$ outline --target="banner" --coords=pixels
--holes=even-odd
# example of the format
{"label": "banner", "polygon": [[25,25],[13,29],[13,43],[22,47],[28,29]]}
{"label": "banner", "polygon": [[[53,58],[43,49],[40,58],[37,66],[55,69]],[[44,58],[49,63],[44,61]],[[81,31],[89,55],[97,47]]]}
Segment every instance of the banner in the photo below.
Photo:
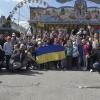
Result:
{"label": "banner", "polygon": [[64,47],[60,45],[50,45],[42,47],[41,47],[37,49],[36,54],[36,59],[39,64],[46,63],[47,62],[54,61],[61,60],[65,58],[65,54]]}

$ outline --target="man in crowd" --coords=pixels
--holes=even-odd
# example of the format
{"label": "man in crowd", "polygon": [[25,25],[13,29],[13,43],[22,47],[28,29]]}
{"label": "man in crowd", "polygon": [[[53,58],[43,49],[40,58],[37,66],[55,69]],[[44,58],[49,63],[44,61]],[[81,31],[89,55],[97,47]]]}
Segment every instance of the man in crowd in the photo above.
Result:
{"label": "man in crowd", "polygon": [[9,70],[10,70],[10,60],[13,50],[12,44],[11,41],[11,37],[9,35],[7,38],[7,42],[4,43],[3,49],[5,53],[6,63],[6,69]]}

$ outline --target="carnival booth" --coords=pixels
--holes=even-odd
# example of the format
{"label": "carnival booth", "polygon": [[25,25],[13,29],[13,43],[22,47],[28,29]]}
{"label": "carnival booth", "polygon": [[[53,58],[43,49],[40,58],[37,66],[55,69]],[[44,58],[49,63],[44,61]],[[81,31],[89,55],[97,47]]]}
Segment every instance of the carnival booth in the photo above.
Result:
{"label": "carnival booth", "polygon": [[[87,25],[93,25],[91,26],[96,27],[100,26],[100,8],[91,6],[92,7],[88,7],[88,5],[86,0],[75,0],[75,3],[73,4],[75,5],[70,6],[66,6],[67,4],[67,0],[56,0],[57,2],[62,3],[65,5],[63,6],[58,7],[50,6],[45,8],[43,7],[30,7],[30,18],[29,22],[31,26],[35,29],[40,29],[51,30],[53,27],[55,30],[56,26],[57,28],[62,27],[66,27],[64,28],[70,29],[70,28],[72,29],[76,27],[78,28],[83,27],[85,28]],[[94,2],[96,3],[100,3],[98,0],[89,0]],[[72,0],[68,0],[73,2]]]}

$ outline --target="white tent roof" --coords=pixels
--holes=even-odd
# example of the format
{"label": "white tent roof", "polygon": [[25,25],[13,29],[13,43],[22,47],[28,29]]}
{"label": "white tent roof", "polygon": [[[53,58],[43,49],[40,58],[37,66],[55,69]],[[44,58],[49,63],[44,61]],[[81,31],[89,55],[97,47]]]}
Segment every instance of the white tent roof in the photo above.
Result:
{"label": "white tent roof", "polygon": [[[52,0],[47,0],[48,4],[52,7],[59,7],[66,6],[70,6],[74,7],[75,1],[77,0],[72,0],[68,2],[64,3],[60,3],[55,0],[50,1]],[[100,0],[85,0],[87,2],[87,6],[90,7],[100,7],[100,4],[97,4],[97,1],[99,1],[100,3]],[[95,2],[92,2],[93,1]]]}
{"label": "white tent roof", "polygon": [[99,3],[100,5],[100,0],[89,0],[92,1],[98,4]]}

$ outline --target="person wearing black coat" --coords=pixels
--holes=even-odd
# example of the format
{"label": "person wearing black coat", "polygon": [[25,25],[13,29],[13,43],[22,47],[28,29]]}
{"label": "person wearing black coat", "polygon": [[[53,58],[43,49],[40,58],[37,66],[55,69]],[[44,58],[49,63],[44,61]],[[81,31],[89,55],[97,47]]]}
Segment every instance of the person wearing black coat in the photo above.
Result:
{"label": "person wearing black coat", "polygon": [[2,46],[0,44],[0,71],[3,66],[4,59],[5,53],[2,49]]}

